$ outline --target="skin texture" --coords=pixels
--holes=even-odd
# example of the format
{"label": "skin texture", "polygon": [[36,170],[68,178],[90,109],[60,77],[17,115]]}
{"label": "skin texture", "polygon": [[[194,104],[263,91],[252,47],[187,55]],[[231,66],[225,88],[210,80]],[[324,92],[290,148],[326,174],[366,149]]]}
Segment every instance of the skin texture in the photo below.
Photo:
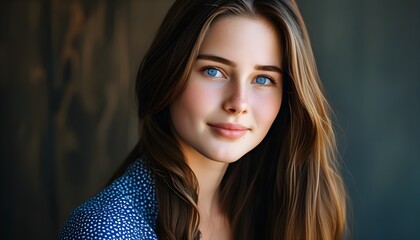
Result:
{"label": "skin texture", "polygon": [[[260,66],[274,66],[280,69],[282,65],[282,51],[279,38],[273,27],[266,21],[262,19],[236,16],[217,18],[207,33],[189,78],[188,86],[178,99],[171,104],[171,115],[176,135],[182,146],[184,154],[196,158],[204,158],[223,163],[230,163],[235,161],[259,144],[268,132],[281,106],[282,90],[282,76],[280,72],[264,70]],[[247,130],[241,131],[227,130],[222,127],[211,127],[218,124],[227,124],[230,123],[238,124]],[[231,63],[209,57],[214,56],[225,59]],[[274,83],[266,77],[270,77]]]}
{"label": "skin texture", "polygon": [[262,18],[253,18],[241,16],[225,16],[215,20],[211,25],[200,48],[198,57],[193,66],[185,91],[172,103],[170,107],[174,133],[186,158],[187,163],[196,175],[199,185],[199,196],[198,205],[201,217],[200,228],[204,238],[223,239],[230,239],[229,225],[220,209],[218,201],[218,187],[228,165],[237,160],[258,145],[266,135],[277,115],[281,106],[283,77],[281,68],[283,64],[281,44],[279,36],[270,23]]}

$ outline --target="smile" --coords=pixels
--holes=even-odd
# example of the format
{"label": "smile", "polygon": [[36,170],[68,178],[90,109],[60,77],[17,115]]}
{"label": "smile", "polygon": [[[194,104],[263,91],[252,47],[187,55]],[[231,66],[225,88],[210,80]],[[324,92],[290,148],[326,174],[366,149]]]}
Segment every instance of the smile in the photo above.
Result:
{"label": "smile", "polygon": [[231,123],[208,123],[208,126],[210,126],[213,132],[222,137],[232,139],[236,139],[241,137],[245,135],[250,129],[239,124]]}

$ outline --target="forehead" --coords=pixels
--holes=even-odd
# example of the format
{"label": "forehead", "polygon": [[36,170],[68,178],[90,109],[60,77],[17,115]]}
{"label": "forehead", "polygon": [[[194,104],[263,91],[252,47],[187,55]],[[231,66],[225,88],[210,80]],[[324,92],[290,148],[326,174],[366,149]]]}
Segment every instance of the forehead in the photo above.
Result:
{"label": "forehead", "polygon": [[281,39],[273,24],[264,18],[231,15],[227,16],[222,16],[215,19],[210,26],[200,47],[200,54],[212,54],[222,56],[233,61],[251,60],[257,64],[270,64],[281,65],[283,52],[282,48]]}

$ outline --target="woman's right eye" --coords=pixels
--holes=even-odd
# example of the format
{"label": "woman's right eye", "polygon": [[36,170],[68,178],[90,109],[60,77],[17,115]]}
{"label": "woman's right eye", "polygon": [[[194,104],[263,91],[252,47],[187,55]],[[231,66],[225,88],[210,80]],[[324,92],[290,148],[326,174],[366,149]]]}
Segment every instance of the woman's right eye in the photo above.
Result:
{"label": "woman's right eye", "polygon": [[204,69],[205,74],[211,77],[215,77],[219,78],[224,77],[221,71],[216,68],[212,67],[209,67]]}

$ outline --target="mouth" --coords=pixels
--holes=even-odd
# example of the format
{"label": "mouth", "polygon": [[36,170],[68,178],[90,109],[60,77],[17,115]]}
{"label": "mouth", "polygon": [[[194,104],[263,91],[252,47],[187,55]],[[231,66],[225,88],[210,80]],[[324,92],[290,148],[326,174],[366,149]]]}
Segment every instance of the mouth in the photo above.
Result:
{"label": "mouth", "polygon": [[251,129],[239,124],[233,123],[208,123],[208,126],[210,126],[213,132],[218,136],[230,139],[235,139],[240,138],[246,134],[248,130],[252,130]]}

